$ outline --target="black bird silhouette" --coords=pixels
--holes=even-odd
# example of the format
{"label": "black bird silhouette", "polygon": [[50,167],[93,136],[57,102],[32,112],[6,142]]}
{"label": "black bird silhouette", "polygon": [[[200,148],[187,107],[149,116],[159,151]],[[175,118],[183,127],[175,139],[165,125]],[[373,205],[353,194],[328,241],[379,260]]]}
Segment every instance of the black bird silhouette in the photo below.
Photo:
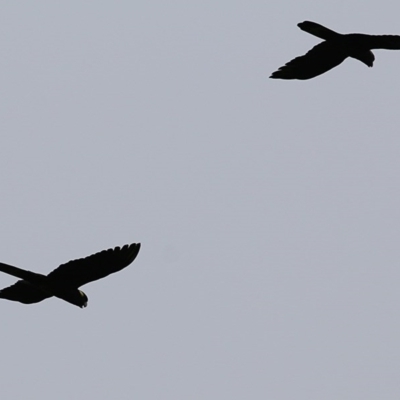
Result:
{"label": "black bird silhouette", "polygon": [[2,263],[0,263],[0,271],[12,275],[21,279],[11,286],[0,290],[0,298],[16,301],[27,304],[36,303],[50,297],[55,296],[82,308],[87,306],[88,299],[85,293],[77,288],[88,283],[105,277],[126,267],[134,261],[140,249],[140,244],[132,244],[103,251],[81,259],[73,260],[61,265],[46,276],[44,275],[25,270]]}
{"label": "black bird silhouette", "polygon": [[372,49],[385,49],[396,50],[400,49],[400,36],[396,35],[371,35],[354,33],[350,34],[340,34],[314,22],[309,21],[305,21],[298,24],[299,28],[307,32],[324,40],[304,55],[293,59],[273,73],[269,78],[284,79],[293,79],[306,80],[320,75],[342,63],[348,57],[352,57],[364,63],[369,67],[372,67],[375,58]]}

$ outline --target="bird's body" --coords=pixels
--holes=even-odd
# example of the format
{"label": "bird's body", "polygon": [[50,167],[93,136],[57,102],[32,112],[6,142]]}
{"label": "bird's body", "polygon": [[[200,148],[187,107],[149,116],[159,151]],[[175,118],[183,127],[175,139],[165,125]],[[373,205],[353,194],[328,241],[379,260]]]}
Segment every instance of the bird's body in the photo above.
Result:
{"label": "bird's body", "polygon": [[298,24],[299,28],[307,32],[324,40],[324,41],[318,44],[305,54],[290,61],[272,74],[270,78],[281,79],[297,79],[301,80],[310,79],[324,73],[340,64],[348,57],[354,58],[362,62],[372,68],[375,57],[371,49],[388,49],[393,50],[400,49],[400,36],[392,35],[371,35],[355,33],[349,34],[340,34],[329,29],[319,24],[309,21],[305,21]]}
{"label": "bird's body", "polygon": [[21,279],[11,286],[0,290],[0,298],[16,301],[26,304],[36,303],[53,296],[57,297],[82,308],[87,306],[88,299],[84,292],[78,289],[81,286],[92,281],[100,279],[108,275],[121,270],[133,262],[137,255],[140,249],[140,244],[133,244],[102,251],[82,259],[74,260],[60,266],[46,276],[2,263],[0,263],[0,271],[12,275]]}

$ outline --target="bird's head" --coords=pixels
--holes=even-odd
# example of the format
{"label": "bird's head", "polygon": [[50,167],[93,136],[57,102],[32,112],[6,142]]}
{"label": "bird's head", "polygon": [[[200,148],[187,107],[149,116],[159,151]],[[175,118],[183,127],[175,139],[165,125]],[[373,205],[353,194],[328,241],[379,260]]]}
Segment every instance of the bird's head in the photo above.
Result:
{"label": "bird's head", "polygon": [[78,291],[80,295],[81,304],[79,305],[82,309],[83,308],[87,307],[88,302],[88,298],[84,292],[80,290],[78,290]]}
{"label": "bird's head", "polygon": [[78,289],[73,288],[73,289],[64,290],[62,291],[58,291],[55,295],[60,298],[68,302],[81,308],[85,308],[86,307],[88,302],[88,298],[84,292]]}

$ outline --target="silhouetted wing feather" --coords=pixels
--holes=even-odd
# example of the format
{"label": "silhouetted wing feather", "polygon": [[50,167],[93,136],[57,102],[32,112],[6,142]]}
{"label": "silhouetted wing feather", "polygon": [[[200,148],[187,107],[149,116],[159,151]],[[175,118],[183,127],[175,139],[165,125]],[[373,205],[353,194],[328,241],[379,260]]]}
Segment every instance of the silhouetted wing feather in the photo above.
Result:
{"label": "silhouetted wing feather", "polygon": [[400,36],[396,35],[367,35],[369,38],[370,43],[368,47],[371,49],[394,49],[392,50],[400,49]]}
{"label": "silhouetted wing feather", "polygon": [[286,79],[299,79],[303,80],[312,78],[321,74],[335,67],[344,61],[349,55],[339,46],[335,43],[332,43],[328,41],[324,41],[314,47],[304,55],[296,58],[290,61],[284,66],[281,67],[271,75],[271,78]]}
{"label": "silhouetted wing feather", "polygon": [[121,248],[117,247],[113,249],[105,250],[85,258],[74,260],[61,265],[48,275],[49,278],[77,288],[92,281],[100,279],[123,269],[133,262],[137,255],[140,249],[140,244],[125,245]]}
{"label": "silhouetted wing feather", "polygon": [[39,302],[49,297],[52,297],[52,295],[48,294],[37,287],[24,280],[20,280],[14,284],[1,290],[0,291],[0,298],[6,299],[14,301],[18,301],[25,304],[30,304]]}

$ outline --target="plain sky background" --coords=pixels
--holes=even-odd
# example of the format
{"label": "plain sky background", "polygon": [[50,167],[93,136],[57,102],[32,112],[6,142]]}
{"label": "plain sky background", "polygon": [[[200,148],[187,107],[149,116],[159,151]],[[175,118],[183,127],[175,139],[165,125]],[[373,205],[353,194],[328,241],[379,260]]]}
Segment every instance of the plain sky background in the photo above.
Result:
{"label": "plain sky background", "polygon": [[[375,67],[369,68],[355,60],[348,60],[330,72],[309,81],[269,80],[269,74],[291,59],[306,52],[320,40],[299,30],[295,24],[308,19],[344,33],[400,34],[399,7],[396,2],[334,1],[138,1],[96,2],[13,1],[0,4],[0,197],[1,261],[46,274],[63,262],[127,243],[142,242],[142,249],[134,263],[122,272],[83,287],[89,298],[88,308],[82,310],[55,298],[30,306],[1,300],[0,397],[9,400],[131,399],[150,400],[257,399],[280,400],[398,400],[400,395],[400,76],[400,51],[376,51]],[[1,273],[0,288],[12,284],[16,279]]]}

